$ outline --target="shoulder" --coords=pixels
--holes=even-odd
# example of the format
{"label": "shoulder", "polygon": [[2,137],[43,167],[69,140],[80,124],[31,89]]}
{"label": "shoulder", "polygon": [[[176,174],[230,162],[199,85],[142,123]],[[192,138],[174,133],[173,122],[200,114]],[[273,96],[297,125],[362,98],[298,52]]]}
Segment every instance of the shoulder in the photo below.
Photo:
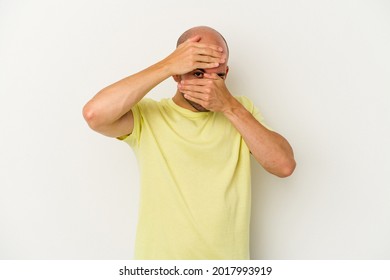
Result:
{"label": "shoulder", "polygon": [[136,105],[137,106],[141,108],[145,108],[149,107],[158,106],[158,104],[159,102],[150,98],[143,98],[143,99],[139,101]]}
{"label": "shoulder", "polygon": [[235,97],[245,108],[247,110],[254,116],[256,120],[260,122],[261,124],[267,128],[267,129],[272,130],[267,124],[265,124],[263,115],[262,114],[259,109],[255,106],[252,100],[245,96],[235,96]]}
{"label": "shoulder", "polygon": [[147,114],[145,113],[156,111],[156,109],[160,107],[161,106],[159,101],[154,100],[150,98],[144,98],[138,102],[132,109],[133,111],[137,111],[141,114]]}
{"label": "shoulder", "polygon": [[254,109],[254,104],[248,97],[244,96],[234,96],[246,109],[252,113],[253,113]]}

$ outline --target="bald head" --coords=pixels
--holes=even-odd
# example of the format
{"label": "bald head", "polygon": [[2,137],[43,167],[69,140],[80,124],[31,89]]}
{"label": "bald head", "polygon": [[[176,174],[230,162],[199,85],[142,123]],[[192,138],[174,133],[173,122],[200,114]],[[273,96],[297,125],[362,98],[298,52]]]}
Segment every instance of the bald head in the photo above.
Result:
{"label": "bald head", "polygon": [[225,39],[219,32],[212,28],[207,26],[198,26],[187,30],[180,36],[177,42],[177,46],[178,46],[190,38],[199,35],[201,38],[200,42],[204,41],[208,43],[211,43],[219,45],[225,49],[228,59],[229,54],[229,50],[228,45]]}

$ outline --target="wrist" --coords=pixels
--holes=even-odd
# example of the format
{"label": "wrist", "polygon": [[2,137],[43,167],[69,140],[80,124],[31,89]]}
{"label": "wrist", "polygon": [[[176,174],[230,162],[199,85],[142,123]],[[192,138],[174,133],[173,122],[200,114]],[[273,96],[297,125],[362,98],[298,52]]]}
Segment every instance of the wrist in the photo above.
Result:
{"label": "wrist", "polygon": [[173,76],[178,74],[176,70],[174,68],[174,63],[172,60],[171,56],[168,56],[157,63],[168,77]]}
{"label": "wrist", "polygon": [[167,78],[174,75],[172,72],[170,65],[170,63],[168,63],[165,59],[156,63],[155,65],[159,72],[160,72]]}
{"label": "wrist", "polygon": [[225,107],[222,111],[223,114],[227,117],[236,115],[239,110],[243,108],[243,106],[237,99],[232,96],[229,97],[231,98],[229,98],[226,106]]}

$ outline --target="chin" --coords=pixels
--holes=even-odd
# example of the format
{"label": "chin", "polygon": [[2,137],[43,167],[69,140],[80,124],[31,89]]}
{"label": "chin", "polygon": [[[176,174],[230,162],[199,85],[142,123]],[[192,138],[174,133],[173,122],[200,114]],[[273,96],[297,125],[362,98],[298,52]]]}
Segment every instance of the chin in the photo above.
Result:
{"label": "chin", "polygon": [[211,111],[207,109],[196,103],[194,104],[193,105],[193,106],[197,111],[202,112],[209,112]]}
{"label": "chin", "polygon": [[197,103],[191,101],[187,99],[185,99],[191,106],[199,112],[208,112],[210,111]]}

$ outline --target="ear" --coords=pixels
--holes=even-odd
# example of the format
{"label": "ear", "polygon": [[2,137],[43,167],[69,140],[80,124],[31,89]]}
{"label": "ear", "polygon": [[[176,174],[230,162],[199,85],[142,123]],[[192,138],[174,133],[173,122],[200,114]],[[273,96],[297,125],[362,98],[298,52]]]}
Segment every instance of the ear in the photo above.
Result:
{"label": "ear", "polygon": [[179,75],[174,75],[172,76],[175,81],[175,82],[179,83],[181,80],[181,76]]}

